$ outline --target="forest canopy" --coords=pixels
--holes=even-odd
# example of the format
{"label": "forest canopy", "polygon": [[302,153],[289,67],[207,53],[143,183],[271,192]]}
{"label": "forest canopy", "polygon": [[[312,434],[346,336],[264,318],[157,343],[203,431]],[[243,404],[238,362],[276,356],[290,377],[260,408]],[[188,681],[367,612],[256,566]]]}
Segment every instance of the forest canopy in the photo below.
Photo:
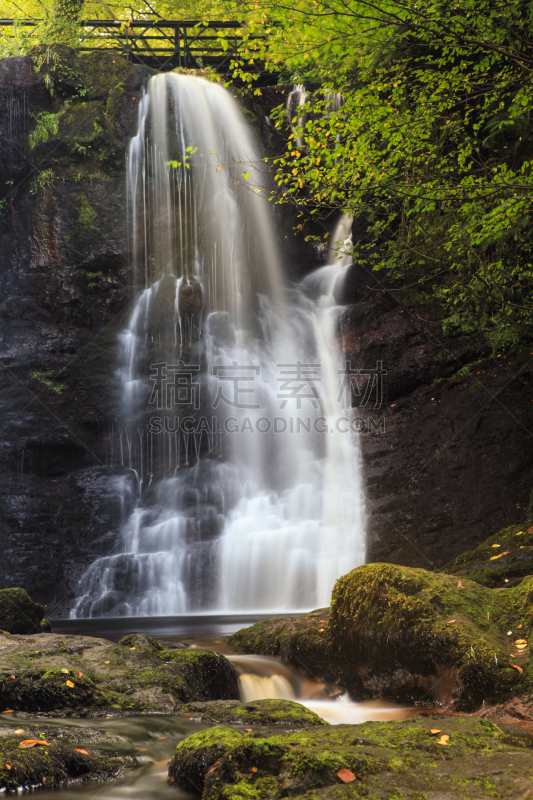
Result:
{"label": "forest canopy", "polygon": [[[361,233],[354,242],[354,258],[366,268],[383,272],[415,296],[433,301],[446,328],[462,331],[483,329],[498,349],[530,337],[533,330],[533,243],[531,231],[531,136],[533,120],[533,2],[474,0],[415,2],[357,2],[350,0],[257,3],[152,1],[139,4],[81,0],[7,0],[8,16],[43,20],[35,36],[43,41],[52,34],[72,36],[71,21],[112,16],[123,19],[154,15],[176,19],[240,19],[246,46],[234,68],[236,77],[254,87],[254,72],[266,69],[278,74],[279,83],[298,82],[314,88],[313,95],[289,128],[281,109],[276,124],[288,133],[288,146],[275,161],[276,200],[298,204],[304,216],[342,210],[353,213]],[[18,41],[2,39],[4,56],[32,45],[21,35]]]}

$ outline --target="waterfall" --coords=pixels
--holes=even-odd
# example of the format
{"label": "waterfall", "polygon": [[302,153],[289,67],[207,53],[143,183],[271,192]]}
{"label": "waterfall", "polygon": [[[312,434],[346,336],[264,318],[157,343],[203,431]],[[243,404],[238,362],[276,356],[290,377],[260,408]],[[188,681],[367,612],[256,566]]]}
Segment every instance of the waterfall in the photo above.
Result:
{"label": "waterfall", "polygon": [[235,611],[307,609],[328,604],[335,579],[365,561],[364,507],[359,450],[342,386],[343,370],[337,343],[337,292],[351,263],[349,253],[351,218],[343,214],[331,238],[328,262],[294,287],[284,282],[261,152],[230,93],[215,83],[189,75],[163,74],[151,78],[139,108],[138,130],[127,152],[128,216],[133,252],[132,279],[137,294],[127,327],[121,335],[117,376],[123,400],[119,415],[121,482],[136,499],[123,523],[116,553],[96,559],[82,577],[73,616],[172,615],[212,609]]}

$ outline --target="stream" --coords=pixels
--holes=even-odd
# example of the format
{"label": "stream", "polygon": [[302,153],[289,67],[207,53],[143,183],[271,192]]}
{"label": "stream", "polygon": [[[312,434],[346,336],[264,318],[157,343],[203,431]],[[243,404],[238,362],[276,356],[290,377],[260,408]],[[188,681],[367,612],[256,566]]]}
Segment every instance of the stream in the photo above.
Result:
{"label": "stream", "polygon": [[[159,642],[193,648],[211,649],[223,654],[231,661],[238,673],[241,698],[244,702],[270,698],[296,701],[310,709],[331,724],[358,724],[368,721],[405,719],[420,712],[420,706],[402,706],[382,700],[353,702],[346,694],[331,698],[325,685],[308,679],[292,667],[273,657],[236,654],[227,644],[227,636],[243,627],[243,622],[213,622],[212,618],[198,615],[197,619],[147,618],[142,619],[59,620],[53,623],[54,632],[98,636],[117,641],[139,627]],[[139,765],[118,780],[87,784],[72,782],[61,788],[37,788],[43,796],[60,793],[63,800],[78,800],[97,797],[101,800],[142,800],[191,797],[191,795],[167,783],[167,768],[176,746],[184,738],[211,726],[211,724],[175,714],[155,714],[82,718],[61,718],[35,717],[19,711],[7,716],[0,716],[0,727],[18,725],[26,729],[46,726],[97,729],[113,737],[112,749],[136,758]],[[106,747],[99,743],[93,746],[100,750]],[[90,753],[92,744],[83,745]],[[275,725],[275,730],[284,729],[283,725]],[[256,618],[247,620],[248,624],[255,622]]]}

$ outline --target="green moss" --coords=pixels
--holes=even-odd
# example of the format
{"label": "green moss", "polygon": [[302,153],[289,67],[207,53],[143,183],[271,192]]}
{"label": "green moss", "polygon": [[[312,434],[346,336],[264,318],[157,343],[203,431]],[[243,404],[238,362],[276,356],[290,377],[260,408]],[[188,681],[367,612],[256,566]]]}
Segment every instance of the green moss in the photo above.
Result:
{"label": "green moss", "polygon": [[[483,776],[505,773],[509,762],[520,759],[519,777],[523,780],[533,767],[533,755],[526,741],[513,740],[497,726],[479,719],[441,716],[437,720],[418,718],[403,722],[370,723],[354,726],[345,725],[311,729],[301,733],[244,732],[218,727],[191,736],[180,743],[169,766],[169,780],[182,788],[201,792],[204,800],[241,797],[275,800],[282,797],[320,798],[345,797],[390,797],[396,791],[401,797],[420,798],[437,794],[448,797],[457,796],[458,780],[462,785],[466,796],[482,800],[493,796],[480,790],[479,772],[471,770],[471,761],[483,754]],[[436,724],[450,737],[445,747],[429,732]],[[356,781],[346,787],[338,776],[339,770],[350,770]],[[487,783],[487,792],[493,792],[495,784],[492,780]],[[516,796],[502,792],[499,798]],[[517,769],[508,771],[515,777]],[[443,757],[447,765],[443,772]]]}
{"label": "green moss", "polygon": [[227,701],[223,702],[214,701],[206,703],[199,702],[185,705],[179,708],[179,714],[187,717],[192,716],[203,721],[215,722],[219,723],[271,725],[276,724],[290,725],[299,728],[324,725],[328,724],[316,714],[299,703],[285,700],[266,699],[243,703]]}
{"label": "green moss", "polygon": [[122,56],[116,53],[106,53],[101,50],[79,55],[78,64],[81,76],[81,80],[86,91],[88,99],[107,98],[117,85],[135,81],[135,72],[131,64]]}
{"label": "green moss", "polygon": [[513,525],[493,535],[475,549],[464,553],[444,568],[446,572],[459,575],[491,588],[500,587],[511,587],[518,584],[524,577],[533,574],[533,532],[532,521],[528,520],[521,525]]}
{"label": "green moss", "polygon": [[57,394],[61,394],[67,387],[67,384],[63,382],[58,382],[52,379],[53,373],[51,370],[41,371],[35,369],[30,371],[30,378],[38,381],[49,388]]}
{"label": "green moss", "polygon": [[88,231],[93,230],[98,220],[98,214],[91,206],[87,197],[84,193],[80,193],[77,198],[80,205],[80,209],[78,217],[78,222]]}

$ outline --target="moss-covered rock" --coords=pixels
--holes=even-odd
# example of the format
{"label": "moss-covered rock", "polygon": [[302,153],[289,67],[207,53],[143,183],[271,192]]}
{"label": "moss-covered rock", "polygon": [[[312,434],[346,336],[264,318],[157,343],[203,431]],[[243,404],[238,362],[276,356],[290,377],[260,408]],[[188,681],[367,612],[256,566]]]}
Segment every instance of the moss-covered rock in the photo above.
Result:
{"label": "moss-covered rock", "polygon": [[231,724],[285,725],[296,728],[305,728],[328,724],[314,712],[299,703],[291,701],[274,699],[267,699],[243,703],[239,701],[222,701],[200,702],[183,705],[178,709],[178,713],[195,721]]}
{"label": "moss-covered rock", "polygon": [[[370,564],[359,568],[338,580],[333,590],[329,626],[332,648],[340,663],[346,665],[342,672],[342,680],[354,696],[367,696],[378,693],[401,700],[435,701],[447,705],[456,700],[460,707],[474,708],[484,702],[496,702],[513,694],[529,685],[529,655],[518,656],[513,641],[528,638],[531,622],[531,590],[528,582],[513,590],[491,590],[473,582],[447,575],[385,564]],[[519,657],[528,671],[527,678],[509,664]]]}
{"label": "moss-covered rock", "polygon": [[[454,800],[458,798],[514,800],[528,796],[533,757],[529,739],[515,739],[493,723],[473,718],[440,717],[436,720],[417,717],[406,722],[370,723],[355,726],[343,725],[310,729],[303,732],[246,731],[217,727],[194,735],[180,742],[169,766],[169,782],[200,795],[203,800],[272,800],[288,796],[311,800],[342,798],[372,798],[376,800],[427,800],[438,796],[439,800]],[[439,734],[431,734],[432,729],[440,729]],[[442,733],[449,737],[443,743]]]}
{"label": "moss-covered rock", "polygon": [[225,657],[211,651],[166,648],[144,634],[128,636],[116,644],[98,638],[50,634],[35,636],[0,636],[0,711],[11,709],[31,712],[79,714],[99,714],[147,711],[172,712],[184,702],[239,698],[237,672]]}
{"label": "moss-covered rock", "polygon": [[24,589],[18,588],[0,589],[0,630],[15,634],[28,634],[42,630],[41,624],[45,615],[45,608],[40,604],[34,603],[29,595]]}
{"label": "moss-covered rock", "polygon": [[338,678],[337,671],[332,663],[332,657],[327,630],[329,608],[322,608],[298,617],[282,617],[261,621],[232,635],[227,642],[239,652],[244,653],[281,657],[284,661],[303,671],[311,678],[335,682]]}
{"label": "moss-covered rock", "polygon": [[[31,728],[21,729],[19,724],[0,728],[0,790],[16,791],[19,787],[52,786],[62,784],[70,780],[86,782],[114,778],[137,765],[134,756],[117,751],[115,738],[98,730],[69,728],[62,726]],[[26,748],[20,748],[21,743],[30,739],[45,743]]]}
{"label": "moss-covered rock", "polygon": [[475,549],[464,553],[453,561],[446,565],[445,572],[467,578],[488,587],[505,587],[509,588],[518,584],[525,577],[533,574],[533,528],[530,521],[521,526],[515,524],[493,535]]}

